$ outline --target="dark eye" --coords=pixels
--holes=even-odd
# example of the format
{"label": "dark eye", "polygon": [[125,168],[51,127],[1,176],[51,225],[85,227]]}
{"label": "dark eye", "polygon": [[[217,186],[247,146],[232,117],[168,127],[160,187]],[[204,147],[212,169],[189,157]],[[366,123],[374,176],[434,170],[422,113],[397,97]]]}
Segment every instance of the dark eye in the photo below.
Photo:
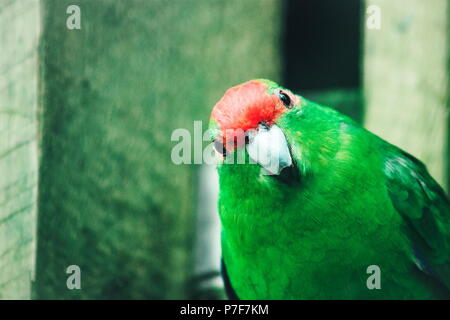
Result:
{"label": "dark eye", "polygon": [[291,99],[290,99],[289,95],[288,95],[282,91],[279,91],[278,94],[279,99],[282,101],[285,107],[290,108],[292,107],[291,103]]}
{"label": "dark eye", "polygon": [[223,144],[220,140],[216,139],[214,142],[214,146],[217,152],[223,156],[225,157],[226,155],[226,150]]}

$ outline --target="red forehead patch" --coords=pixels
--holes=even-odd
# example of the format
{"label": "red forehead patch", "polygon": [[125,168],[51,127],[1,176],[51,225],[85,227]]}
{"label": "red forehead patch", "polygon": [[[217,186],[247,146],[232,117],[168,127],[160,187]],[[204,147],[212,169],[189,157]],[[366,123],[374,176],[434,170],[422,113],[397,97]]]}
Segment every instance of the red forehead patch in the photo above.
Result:
{"label": "red forehead patch", "polygon": [[217,124],[220,130],[223,132],[228,129],[240,129],[245,130],[257,128],[259,122],[265,122],[270,125],[286,110],[282,103],[276,95],[268,92],[269,85],[263,81],[253,80],[238,86],[233,87],[229,89],[215,106],[212,112],[212,118]]}

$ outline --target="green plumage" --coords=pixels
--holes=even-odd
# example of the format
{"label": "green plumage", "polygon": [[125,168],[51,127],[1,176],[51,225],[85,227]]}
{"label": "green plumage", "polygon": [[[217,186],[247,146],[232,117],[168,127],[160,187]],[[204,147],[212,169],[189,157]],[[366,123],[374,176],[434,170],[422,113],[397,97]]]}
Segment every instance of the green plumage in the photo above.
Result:
{"label": "green plumage", "polygon": [[[315,104],[300,97],[300,104],[281,115],[275,122],[283,132],[289,145],[298,179],[284,180],[273,176],[261,175],[261,166],[251,164],[223,164],[218,167],[220,183],[219,210],[223,229],[222,240],[223,258],[231,285],[240,299],[434,299],[449,298],[450,278],[450,205],[443,191],[428,173],[424,165],[416,159],[364,129],[350,119],[332,109]],[[381,289],[369,290],[366,284],[369,275],[365,270],[372,265],[380,266],[381,273]],[[242,152],[249,158],[244,148],[235,152]]]}

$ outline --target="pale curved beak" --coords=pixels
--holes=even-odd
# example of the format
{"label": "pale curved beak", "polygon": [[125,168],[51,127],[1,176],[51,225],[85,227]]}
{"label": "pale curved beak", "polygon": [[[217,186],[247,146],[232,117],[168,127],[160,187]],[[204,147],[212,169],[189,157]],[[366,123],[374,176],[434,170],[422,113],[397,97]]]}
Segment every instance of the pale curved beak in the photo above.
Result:
{"label": "pale curved beak", "polygon": [[292,160],[287,141],[283,132],[278,126],[273,125],[270,127],[260,126],[258,130],[249,134],[249,142],[247,146],[247,151],[251,159],[265,169],[269,175],[279,175],[283,169],[292,165]]}

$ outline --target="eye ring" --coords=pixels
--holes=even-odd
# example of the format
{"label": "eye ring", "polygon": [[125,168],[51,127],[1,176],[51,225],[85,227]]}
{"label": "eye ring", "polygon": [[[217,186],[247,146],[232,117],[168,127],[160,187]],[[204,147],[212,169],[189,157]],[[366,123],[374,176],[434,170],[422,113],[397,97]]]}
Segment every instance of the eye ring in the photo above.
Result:
{"label": "eye ring", "polygon": [[286,108],[292,108],[292,101],[288,94],[284,92],[281,90],[279,90],[277,94],[279,99],[281,100]]}

